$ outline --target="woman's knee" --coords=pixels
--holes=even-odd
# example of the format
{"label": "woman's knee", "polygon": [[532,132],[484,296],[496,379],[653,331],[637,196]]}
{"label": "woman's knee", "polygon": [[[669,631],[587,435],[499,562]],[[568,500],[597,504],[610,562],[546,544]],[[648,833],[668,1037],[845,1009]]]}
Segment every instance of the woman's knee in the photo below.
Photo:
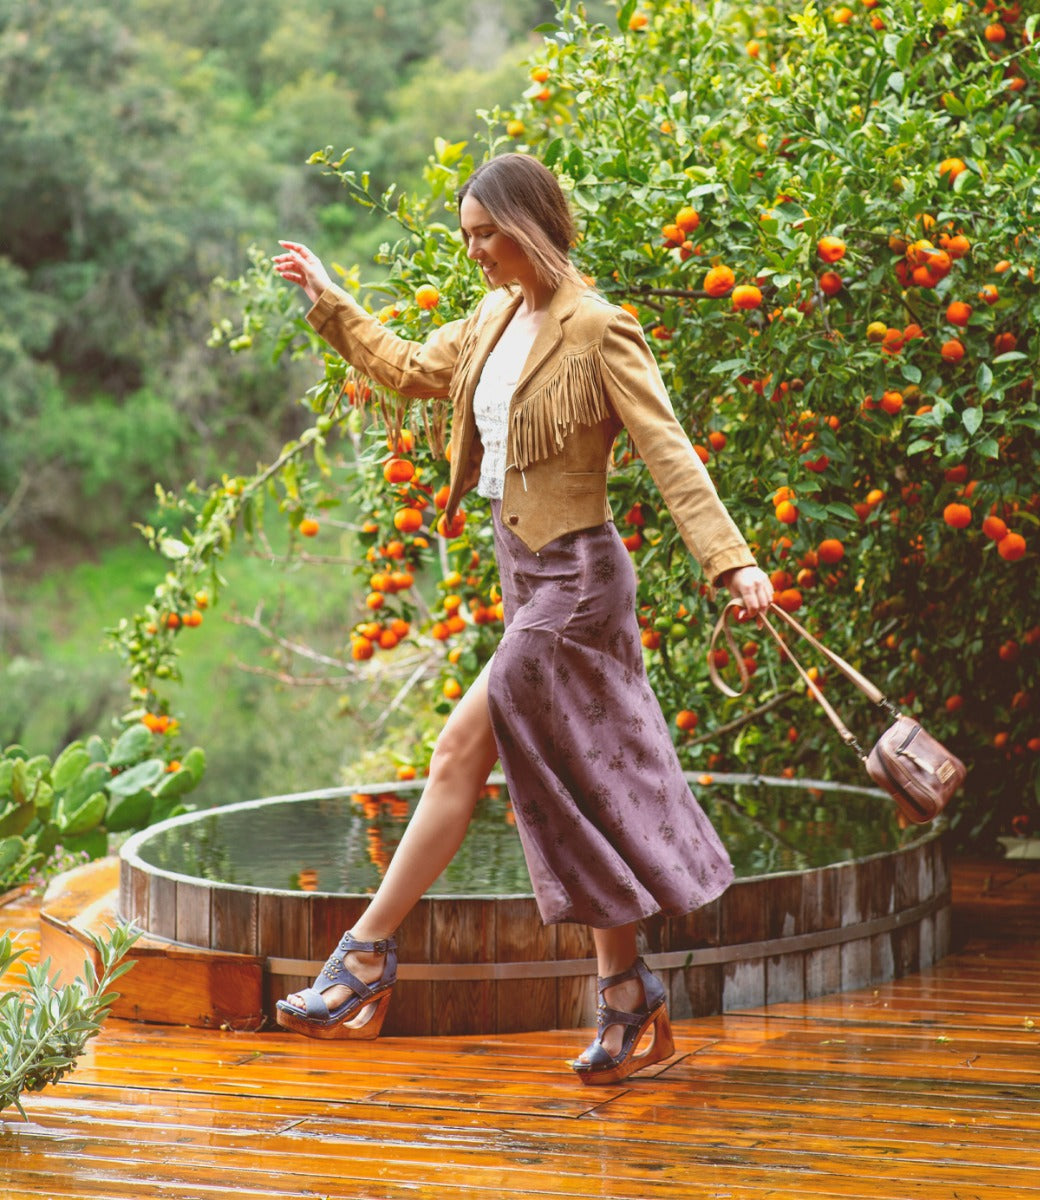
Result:
{"label": "woman's knee", "polygon": [[488,708],[485,672],[479,677],[446,723],[436,741],[430,764],[430,783],[450,782],[456,787],[469,785],[475,789],[482,787],[497,758],[497,751]]}

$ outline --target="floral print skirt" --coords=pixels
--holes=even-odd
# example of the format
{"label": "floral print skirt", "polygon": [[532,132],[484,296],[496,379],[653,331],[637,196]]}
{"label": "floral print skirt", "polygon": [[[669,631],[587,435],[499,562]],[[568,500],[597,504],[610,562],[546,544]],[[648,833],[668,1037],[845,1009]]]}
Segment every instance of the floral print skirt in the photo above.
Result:
{"label": "floral print skirt", "polygon": [[492,662],[489,685],[491,719],[537,903],[545,923],[572,921],[603,928],[620,926],[652,914],[680,915],[710,902],[724,891],[734,876],[726,850],[687,785],[661,710],[647,679],[635,611],[635,576],[629,556],[612,522],[563,536],[534,553],[502,523],[498,501],[492,505],[506,629]]}

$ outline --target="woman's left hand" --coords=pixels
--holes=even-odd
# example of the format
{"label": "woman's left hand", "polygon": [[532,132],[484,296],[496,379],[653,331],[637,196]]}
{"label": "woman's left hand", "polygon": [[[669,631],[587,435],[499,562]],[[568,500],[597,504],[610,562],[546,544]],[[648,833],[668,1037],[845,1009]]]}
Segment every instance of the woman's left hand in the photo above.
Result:
{"label": "woman's left hand", "polygon": [[774,595],[774,588],[768,576],[758,566],[746,566],[737,568],[728,573],[721,582],[727,588],[734,600],[740,602],[745,616],[754,618],[767,612]]}

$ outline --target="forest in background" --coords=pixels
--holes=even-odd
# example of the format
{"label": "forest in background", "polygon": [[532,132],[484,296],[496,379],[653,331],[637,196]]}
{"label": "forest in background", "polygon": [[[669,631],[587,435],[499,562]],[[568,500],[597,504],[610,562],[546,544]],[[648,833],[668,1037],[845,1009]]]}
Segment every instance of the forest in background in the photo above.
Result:
{"label": "forest in background", "polygon": [[299,421],[290,365],[243,360],[206,344],[228,301],[213,280],[242,273],[252,244],[267,251],[281,234],[306,239],[340,262],[369,264],[385,231],[343,198],[341,185],[306,163],[314,149],[353,147],[378,188],[416,183],[436,135],[468,140],[480,131],[476,114],[520,91],[531,29],[555,9],[541,0],[258,0],[205,6],[180,0],[103,0],[88,5],[25,0],[0,13],[0,502],[0,564],[74,554],[125,534],[146,513],[155,481],[172,488],[215,472],[246,470],[294,431]]}

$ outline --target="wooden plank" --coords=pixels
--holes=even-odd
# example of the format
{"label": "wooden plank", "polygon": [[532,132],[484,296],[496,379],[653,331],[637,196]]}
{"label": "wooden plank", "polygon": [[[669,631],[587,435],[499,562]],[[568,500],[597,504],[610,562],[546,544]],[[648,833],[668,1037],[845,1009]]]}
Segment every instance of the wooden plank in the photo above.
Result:
{"label": "wooden plank", "polygon": [[[543,925],[534,898],[500,899],[496,902],[496,962],[541,962],[555,959],[557,927]],[[531,1031],[553,1027],[556,1022],[556,980],[551,978],[498,981],[494,987],[494,997],[497,1010],[495,1028],[503,1033]]]}
{"label": "wooden plank", "polygon": [[[585,1040],[581,1030],[323,1044],[284,1034],[145,1026],[110,1020],[68,1081],[26,1098],[30,1121],[4,1120],[0,1132],[0,1193],[7,1200],[41,1196],[62,1200],[282,1200],[287,1196],[393,1200],[437,1194],[468,1200],[541,1200],[609,1196],[613,1200],[941,1200],[1040,1200],[1040,945],[1035,921],[1028,940],[977,939],[931,970],[843,995],[791,999],[755,1010],[675,1022],[678,1055],[667,1063],[609,1088],[583,1088],[564,1063]],[[877,904],[888,886],[907,895],[915,885],[911,870],[859,884],[855,903]],[[454,927],[449,954],[484,954],[483,931]],[[1040,890],[1005,873],[1026,911],[1040,911]],[[588,932],[564,925],[557,930],[585,957]],[[970,912],[990,903],[973,873]],[[1019,912],[1001,892],[989,912]],[[15,909],[16,923],[31,937],[30,921]],[[893,966],[906,953],[892,939]],[[428,945],[410,961],[431,961]],[[647,933],[664,941],[664,926]]]}

